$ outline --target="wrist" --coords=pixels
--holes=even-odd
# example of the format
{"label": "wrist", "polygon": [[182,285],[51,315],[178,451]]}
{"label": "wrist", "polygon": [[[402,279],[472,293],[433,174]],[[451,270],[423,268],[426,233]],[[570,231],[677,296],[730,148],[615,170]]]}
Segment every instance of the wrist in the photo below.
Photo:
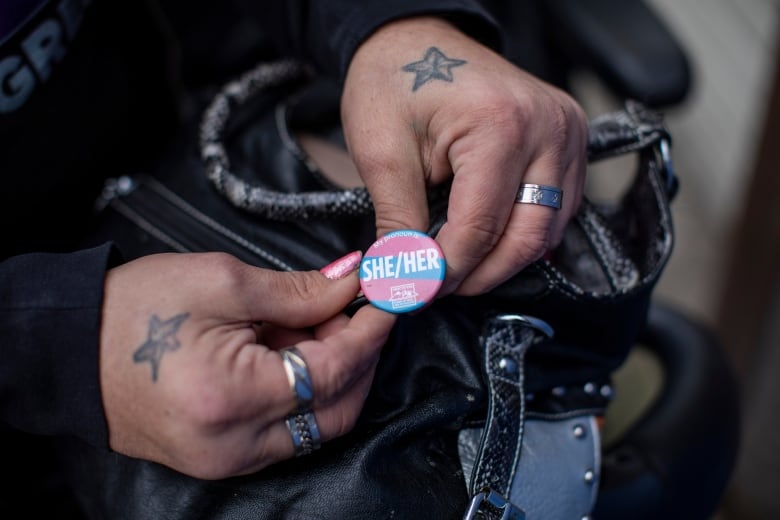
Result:
{"label": "wrist", "polygon": [[[409,75],[402,72],[402,68],[411,63],[421,60],[429,49],[434,48],[440,49],[445,53],[460,58],[464,56],[474,56],[486,48],[457,28],[454,24],[443,18],[432,16],[418,16],[392,21],[382,26],[369,36],[357,49],[348,67],[344,88],[349,89],[350,85],[362,85],[381,84],[386,92],[410,92]],[[394,87],[391,91],[386,87]]]}
{"label": "wrist", "polygon": [[364,40],[357,48],[353,57],[351,64],[365,55],[370,55],[372,60],[378,55],[384,56],[386,61],[388,56],[401,55],[408,58],[408,53],[415,57],[423,50],[431,46],[439,46],[451,42],[468,40],[469,38],[450,22],[443,18],[434,16],[416,16],[392,21],[387,23],[380,27]]}

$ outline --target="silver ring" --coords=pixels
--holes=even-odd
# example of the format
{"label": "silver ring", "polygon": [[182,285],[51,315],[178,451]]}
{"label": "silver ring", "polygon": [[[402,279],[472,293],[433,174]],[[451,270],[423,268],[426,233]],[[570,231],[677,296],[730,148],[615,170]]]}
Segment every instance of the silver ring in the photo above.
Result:
{"label": "silver ring", "polygon": [[296,457],[309,454],[320,447],[321,440],[318,426],[313,412],[309,411],[288,416],[285,420],[286,425],[290,433],[294,448],[294,453]]}
{"label": "silver ring", "polygon": [[306,363],[299,350],[293,346],[280,350],[285,370],[291,390],[296,398],[296,405],[293,411],[297,412],[301,412],[310,408],[313,400],[313,387]]}
{"label": "silver ring", "polygon": [[527,203],[541,205],[551,207],[557,210],[561,208],[563,193],[561,189],[551,186],[536,184],[526,184],[520,185],[516,198],[516,203]]}

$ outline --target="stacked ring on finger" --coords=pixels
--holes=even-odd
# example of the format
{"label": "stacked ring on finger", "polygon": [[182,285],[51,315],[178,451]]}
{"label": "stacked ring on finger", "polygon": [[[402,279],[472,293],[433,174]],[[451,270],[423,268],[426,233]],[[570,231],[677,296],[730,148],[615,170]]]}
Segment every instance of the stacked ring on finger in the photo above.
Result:
{"label": "stacked ring on finger", "polygon": [[294,453],[296,457],[309,454],[320,447],[320,438],[319,429],[315,418],[313,412],[309,411],[288,416],[285,420],[286,425],[291,435],[294,448]]}
{"label": "stacked ring on finger", "polygon": [[305,360],[298,349],[293,346],[282,349],[280,353],[282,357],[285,370],[292,392],[296,399],[296,404],[295,411],[303,411],[309,409],[313,400],[313,389],[311,380]]}
{"label": "stacked ring on finger", "polygon": [[313,387],[306,363],[299,350],[293,345],[280,351],[288,381],[296,402],[293,412],[285,418],[285,423],[290,433],[295,456],[307,455],[320,447],[320,431],[313,412],[310,408],[313,401]]}
{"label": "stacked ring on finger", "polygon": [[557,210],[561,209],[563,194],[562,190],[553,186],[525,183],[520,185],[516,198],[516,203],[526,203],[547,206]]}

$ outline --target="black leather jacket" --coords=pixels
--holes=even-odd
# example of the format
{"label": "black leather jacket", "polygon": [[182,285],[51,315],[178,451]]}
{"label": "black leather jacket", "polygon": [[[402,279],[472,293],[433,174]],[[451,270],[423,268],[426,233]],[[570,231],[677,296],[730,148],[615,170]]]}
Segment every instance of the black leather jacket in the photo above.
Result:
{"label": "black leather jacket", "polygon": [[174,130],[182,107],[180,93],[220,81],[262,58],[287,52],[311,61],[325,73],[341,78],[355,49],[375,28],[395,18],[428,13],[442,14],[491,45],[498,45],[498,30],[478,2],[466,0],[414,0],[394,1],[338,0],[279,2],[199,2],[170,0],[158,3],[123,0],[80,2],[58,1],[42,2],[8,2],[0,6],[0,206],[3,233],[0,250],[0,322],[0,424],[33,434],[74,436],[97,447],[109,449],[99,387],[98,352],[103,280],[107,269],[122,261],[109,244],[78,251],[81,235],[89,231],[92,206],[105,177],[133,171],[154,160]]}

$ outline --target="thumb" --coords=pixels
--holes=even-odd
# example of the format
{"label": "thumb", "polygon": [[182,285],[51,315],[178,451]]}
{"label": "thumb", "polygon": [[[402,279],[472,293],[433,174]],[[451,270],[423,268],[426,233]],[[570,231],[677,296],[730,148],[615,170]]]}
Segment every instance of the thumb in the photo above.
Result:
{"label": "thumb", "polygon": [[[362,180],[371,196],[375,212],[377,235],[382,236],[388,232],[403,229],[427,230],[429,220],[426,190],[426,171],[420,140],[408,120],[393,103],[384,104],[376,103],[372,96],[366,100],[365,85],[355,86],[359,79],[352,79],[345,86],[342,102],[342,122],[348,151]],[[355,75],[351,67],[350,74]]]}
{"label": "thumb", "polygon": [[405,160],[398,153],[398,157],[387,157],[383,160],[374,160],[367,164],[357,161],[357,167],[371,196],[375,212],[375,221],[378,237],[400,229],[411,229],[426,232],[429,225],[429,213],[426,193],[425,176],[420,163],[414,160]]}
{"label": "thumb", "polygon": [[249,305],[252,320],[266,322],[295,329],[313,326],[330,318],[342,311],[358,294],[360,287],[356,268],[343,277],[334,281],[317,271],[279,272],[262,270],[260,276],[256,276],[248,289],[252,301]]}

